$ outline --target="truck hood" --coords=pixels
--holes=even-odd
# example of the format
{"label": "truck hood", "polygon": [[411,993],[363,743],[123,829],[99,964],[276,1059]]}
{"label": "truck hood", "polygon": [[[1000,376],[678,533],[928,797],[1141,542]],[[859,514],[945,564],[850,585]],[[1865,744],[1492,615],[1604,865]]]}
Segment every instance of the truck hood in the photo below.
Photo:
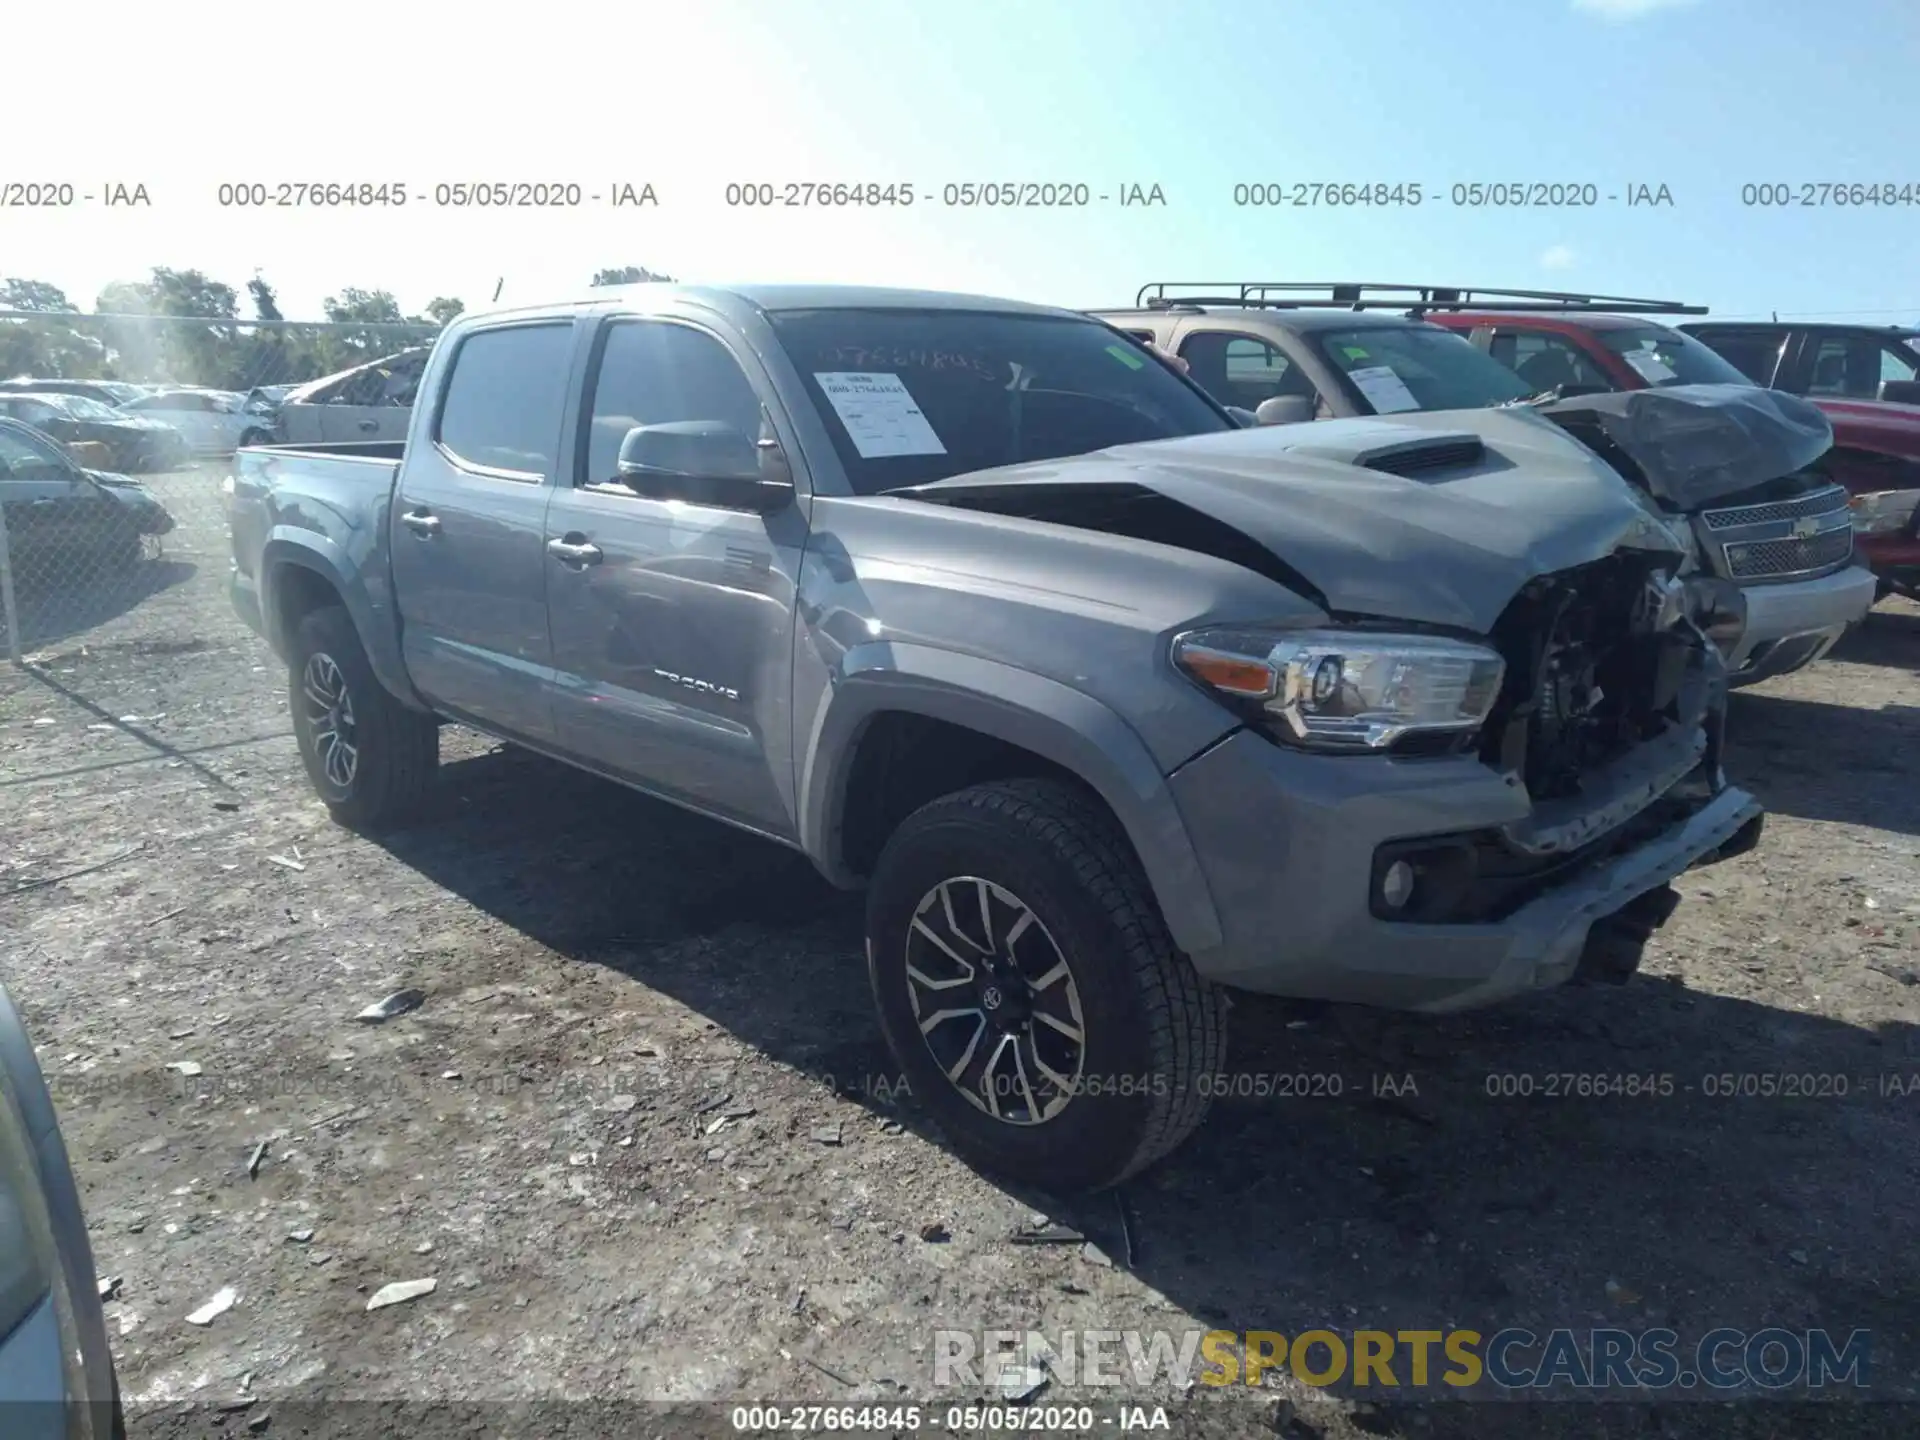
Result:
{"label": "truck hood", "polygon": [[1214,554],[1262,569],[1332,614],[1420,622],[1485,635],[1521,587],[1534,577],[1598,560],[1625,546],[1684,556],[1687,543],[1658,518],[1611,467],[1551,423],[1525,411],[1475,410],[1273,426],[1112,448],[1081,456],[996,469],[890,492],[913,499],[1125,534]]}
{"label": "truck hood", "polygon": [[1585,395],[1534,407],[1615,464],[1630,479],[1679,511],[1693,511],[1711,502],[1804,470],[1832,448],[1834,429],[1819,407],[1802,397],[1749,385],[1716,384],[1677,386]]}

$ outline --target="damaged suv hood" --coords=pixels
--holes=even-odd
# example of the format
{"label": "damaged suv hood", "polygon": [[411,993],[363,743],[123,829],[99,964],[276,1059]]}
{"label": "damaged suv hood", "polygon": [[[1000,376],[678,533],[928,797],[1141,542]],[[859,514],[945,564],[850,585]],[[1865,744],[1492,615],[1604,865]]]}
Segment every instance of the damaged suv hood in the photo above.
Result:
{"label": "damaged suv hood", "polygon": [[1537,410],[1603,455],[1658,499],[1685,511],[1806,469],[1834,444],[1831,422],[1816,404],[1793,394],[1747,385],[1715,384],[1678,386],[1588,395],[1539,405]]}
{"label": "damaged suv hood", "polygon": [[1685,542],[1655,516],[1614,469],[1548,421],[1526,411],[1475,410],[1275,426],[1124,446],[1075,457],[997,469],[891,492],[915,499],[1136,536],[1231,557],[1232,544],[1205,540],[1210,533],[1253,545],[1277,562],[1278,577],[1332,613],[1415,621],[1485,634],[1529,579],[1603,558],[1622,546],[1685,555]]}

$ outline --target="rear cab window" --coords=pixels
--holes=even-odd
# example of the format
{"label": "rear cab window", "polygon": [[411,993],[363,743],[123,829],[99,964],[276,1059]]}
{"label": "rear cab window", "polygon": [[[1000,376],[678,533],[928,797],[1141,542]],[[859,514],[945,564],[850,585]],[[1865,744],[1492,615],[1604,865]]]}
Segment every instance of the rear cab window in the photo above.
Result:
{"label": "rear cab window", "polygon": [[571,321],[555,320],[492,327],[471,332],[458,343],[444,388],[434,439],[445,456],[463,470],[509,479],[543,481],[555,474],[565,408],[574,330]]}

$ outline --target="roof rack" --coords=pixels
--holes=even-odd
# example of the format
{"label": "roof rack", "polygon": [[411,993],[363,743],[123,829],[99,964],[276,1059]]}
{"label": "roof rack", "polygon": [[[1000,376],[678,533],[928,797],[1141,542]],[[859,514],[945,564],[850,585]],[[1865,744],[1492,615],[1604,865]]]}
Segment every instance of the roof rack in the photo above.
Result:
{"label": "roof rack", "polygon": [[[1196,309],[1208,305],[1289,309],[1403,309],[1412,317],[1434,310],[1490,309],[1519,312],[1588,312],[1705,315],[1708,307],[1641,298],[1563,292],[1340,282],[1293,283],[1156,282],[1142,286],[1136,296],[1136,307],[1150,309]],[[1172,291],[1197,291],[1201,293],[1175,295]]]}

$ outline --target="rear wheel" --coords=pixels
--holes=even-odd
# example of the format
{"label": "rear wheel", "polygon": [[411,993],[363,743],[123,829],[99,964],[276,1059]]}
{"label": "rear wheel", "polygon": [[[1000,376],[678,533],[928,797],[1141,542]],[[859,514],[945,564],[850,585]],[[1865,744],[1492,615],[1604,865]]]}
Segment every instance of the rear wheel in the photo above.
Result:
{"label": "rear wheel", "polygon": [[375,678],[348,613],[337,605],[309,611],[297,624],[289,654],[289,699],[300,753],[311,783],[337,821],[355,829],[374,829],[400,822],[417,810],[432,787],[438,760],[438,726],[434,717],[403,706]]}
{"label": "rear wheel", "polygon": [[1224,1060],[1226,1005],[1175,948],[1125,838],[1101,808],[1065,784],[1025,780],[980,785],[937,800],[911,815],[889,840],[870,885],[867,923],[869,970],[883,1031],[913,1095],[938,1119],[957,1151],[979,1166],[1056,1191],[1096,1189],[1118,1183],[1172,1151],[1200,1124],[1207,1107],[1206,1079]]}

